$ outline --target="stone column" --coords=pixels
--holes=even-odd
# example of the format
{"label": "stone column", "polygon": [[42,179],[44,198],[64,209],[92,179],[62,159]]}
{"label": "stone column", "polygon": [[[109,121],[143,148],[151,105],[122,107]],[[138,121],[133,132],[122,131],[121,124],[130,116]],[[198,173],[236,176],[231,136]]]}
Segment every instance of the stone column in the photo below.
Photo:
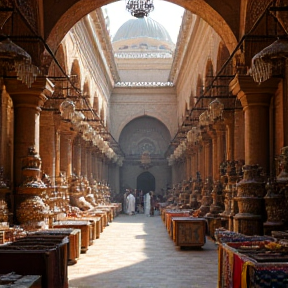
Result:
{"label": "stone column", "polygon": [[15,79],[5,80],[6,89],[13,101],[14,109],[14,119],[15,123],[14,134],[14,178],[15,186],[20,186],[22,179],[21,173],[22,167],[22,158],[27,156],[28,147],[35,147],[36,152],[39,152],[39,124],[41,107],[46,100],[45,92],[46,93],[52,94],[52,86],[44,78],[38,78],[29,89],[26,85]]}
{"label": "stone column", "polygon": [[42,171],[50,177],[52,185],[55,185],[55,175],[59,176],[55,173],[56,155],[57,151],[56,147],[58,139],[54,121],[54,111],[42,111],[40,117],[40,149],[39,154],[41,155],[42,165]]}
{"label": "stone column", "polygon": [[240,101],[244,111],[245,133],[245,166],[243,167],[244,175],[243,179],[237,184],[237,197],[234,199],[238,202],[239,212],[234,217],[234,231],[248,235],[263,234],[263,229],[264,200],[265,190],[265,183],[262,175],[262,171],[267,174],[269,173],[269,151],[270,153],[269,144],[269,108],[271,100],[277,90],[279,79],[270,79],[264,82],[259,85],[255,83],[251,77],[247,76],[237,76],[229,83],[233,94],[237,96]]}
{"label": "stone column", "polygon": [[74,139],[73,150],[73,174],[74,172],[77,176],[81,176],[81,152],[82,154],[81,147],[81,139],[82,138],[78,137]]}
{"label": "stone column", "polygon": [[230,88],[233,94],[237,96],[240,101],[244,111],[245,131],[245,165],[252,165],[259,164],[265,173],[269,173],[269,110],[270,102],[278,87],[279,79],[272,78],[260,84],[255,83],[251,76],[241,76],[237,75],[230,83]]}
{"label": "stone column", "polygon": [[71,177],[72,173],[72,148],[73,144],[74,134],[70,132],[63,132],[62,130],[60,138],[60,171],[65,171],[67,179],[68,179]]}
{"label": "stone column", "polygon": [[60,153],[61,137],[61,133],[59,129],[57,129],[55,133],[56,140],[55,147],[56,151],[55,156],[55,170],[56,182],[58,182],[57,180],[60,175]]}
{"label": "stone column", "polygon": [[234,160],[234,111],[232,112],[228,111],[230,112],[225,113],[224,118],[225,118],[226,130],[226,156],[224,160],[228,160],[229,161]]}
{"label": "stone column", "polygon": [[13,184],[12,162],[13,160],[13,129],[14,125],[13,121],[14,117],[14,113],[12,100],[8,93],[6,92],[6,88],[0,80],[0,139],[0,170],[3,166],[3,179],[9,181],[9,186],[13,189],[10,185]]}
{"label": "stone column", "polygon": [[91,165],[93,166],[91,166],[93,178],[95,180],[97,180],[97,152],[94,150],[96,150],[93,146],[92,151],[92,161]]}
{"label": "stone column", "polygon": [[109,163],[107,159],[105,158],[104,157],[103,169],[104,167],[103,178],[104,182],[108,182],[109,170]]}
{"label": "stone column", "polygon": [[86,176],[86,177],[88,176],[87,171],[87,142],[81,139],[81,174],[82,176]]}
{"label": "stone column", "polygon": [[86,147],[86,151],[87,165],[87,176],[90,181],[92,177],[93,179],[92,161],[93,163],[92,152],[92,148],[89,144],[89,147]]}
{"label": "stone column", "polygon": [[214,179],[220,180],[220,165],[224,160],[225,162],[225,156],[227,148],[226,150],[225,147],[225,136],[226,128],[224,124],[222,123],[218,123],[214,125],[214,126],[216,130],[217,140],[217,162],[215,166],[216,166],[216,178]]}
{"label": "stone column", "polygon": [[97,161],[96,159],[97,165],[97,182],[100,182],[102,179],[102,159],[101,154],[98,154],[97,157]]}
{"label": "stone column", "polygon": [[233,136],[234,142],[234,159],[232,160],[243,160],[244,162],[245,156],[245,137],[244,114],[243,110],[237,109],[234,113],[234,130],[233,128],[234,134],[234,138]]}
{"label": "stone column", "polygon": [[[214,129],[210,129],[208,133],[212,140],[212,163],[210,163],[208,164],[212,166],[212,179],[214,180],[218,179],[217,172],[219,169],[219,167],[217,167],[217,162],[218,142],[217,135]],[[206,164],[207,166],[207,162],[205,162]]]}
{"label": "stone column", "polygon": [[198,156],[197,154],[198,162],[198,169],[200,173],[202,179],[204,179],[205,174],[204,171],[204,164],[205,166],[204,159],[204,146],[202,140],[200,144],[199,142]]}
{"label": "stone column", "polygon": [[204,147],[204,175],[203,179],[206,179],[212,176],[212,162],[211,164],[212,156],[212,143],[211,138],[207,137],[209,136],[204,136],[203,142],[204,142],[203,149]]}
{"label": "stone column", "polygon": [[191,174],[192,178],[195,178],[196,176],[196,172],[199,170],[198,165],[198,160],[197,158],[198,154],[198,150],[196,146],[194,144],[191,149]]}

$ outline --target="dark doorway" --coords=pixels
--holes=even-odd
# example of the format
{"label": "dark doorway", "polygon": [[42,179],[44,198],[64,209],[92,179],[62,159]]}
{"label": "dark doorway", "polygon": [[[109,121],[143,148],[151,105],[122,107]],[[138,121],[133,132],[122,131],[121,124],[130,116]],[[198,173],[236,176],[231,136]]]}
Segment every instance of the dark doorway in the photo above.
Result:
{"label": "dark doorway", "polygon": [[145,172],[141,174],[137,177],[137,190],[142,190],[144,194],[150,191],[155,191],[155,178],[152,174],[148,172]]}

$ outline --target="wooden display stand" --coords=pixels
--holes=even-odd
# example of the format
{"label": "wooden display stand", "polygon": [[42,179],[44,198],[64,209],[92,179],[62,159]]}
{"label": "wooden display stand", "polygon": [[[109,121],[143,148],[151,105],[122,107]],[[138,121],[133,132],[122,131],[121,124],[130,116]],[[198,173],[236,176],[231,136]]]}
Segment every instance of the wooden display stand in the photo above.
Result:
{"label": "wooden display stand", "polygon": [[47,237],[55,235],[58,235],[67,236],[69,240],[68,247],[68,265],[73,265],[77,263],[77,259],[79,259],[81,251],[81,230],[79,229],[67,228],[64,228],[60,229],[51,229],[34,232],[29,236],[31,237],[35,235],[36,237],[40,235],[43,237]]}
{"label": "wooden display stand", "polygon": [[5,288],[42,288],[41,281],[41,276],[39,275],[25,275],[25,276],[14,274],[16,273],[11,272],[11,273],[0,275],[0,287]]}
{"label": "wooden display stand", "polygon": [[[41,287],[46,288],[68,288],[67,258],[67,253],[68,237],[54,237],[50,239],[43,239],[40,234],[38,237],[25,237],[8,244],[0,246],[0,274],[6,274],[12,271],[21,275],[41,275]],[[23,286],[15,286],[19,288]]]}
{"label": "wooden display stand", "polygon": [[181,247],[185,246],[196,247],[200,247],[204,245],[206,241],[205,235],[206,233],[206,221],[204,218],[182,217],[174,217],[172,218],[173,228],[173,242],[174,240],[176,246],[180,246]]}
{"label": "wooden display stand", "polygon": [[104,230],[100,227],[102,227],[102,224],[101,217],[93,216],[88,216],[84,217],[81,217],[81,220],[89,220],[93,227],[93,240],[101,238],[100,237],[100,233]]}
{"label": "wooden display stand", "polygon": [[169,210],[165,212],[165,225],[169,235],[172,237],[173,237],[173,233],[172,218],[175,217],[188,217],[190,216],[189,211],[177,211]]}
{"label": "wooden display stand", "polygon": [[86,253],[90,244],[91,233],[90,232],[91,223],[87,220],[63,220],[65,221],[61,221],[55,222],[53,224],[53,228],[67,228],[80,229],[81,231],[81,253]]}

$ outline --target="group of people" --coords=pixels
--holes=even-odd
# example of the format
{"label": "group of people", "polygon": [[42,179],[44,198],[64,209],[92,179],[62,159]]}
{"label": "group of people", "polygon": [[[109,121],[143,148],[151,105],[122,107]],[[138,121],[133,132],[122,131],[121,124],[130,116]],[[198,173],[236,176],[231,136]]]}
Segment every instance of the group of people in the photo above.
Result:
{"label": "group of people", "polygon": [[[154,193],[151,191],[143,195],[142,190],[140,194],[141,196],[137,197],[134,192],[127,189],[125,194],[124,195],[124,205],[126,214],[130,215],[134,215],[137,213],[143,213],[147,216],[154,216],[154,211],[156,206],[156,201]],[[140,198],[140,201],[136,201],[136,199],[139,200]]]}

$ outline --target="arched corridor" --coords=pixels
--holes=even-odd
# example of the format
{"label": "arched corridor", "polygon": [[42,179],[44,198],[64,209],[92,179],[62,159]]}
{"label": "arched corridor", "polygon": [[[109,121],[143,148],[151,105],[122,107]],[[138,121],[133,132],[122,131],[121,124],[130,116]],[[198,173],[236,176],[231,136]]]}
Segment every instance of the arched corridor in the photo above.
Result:
{"label": "arched corridor", "polygon": [[120,214],[104,231],[101,235],[89,249],[86,254],[81,254],[77,264],[68,267],[69,288],[156,288],[217,288],[217,247],[211,240],[207,240],[206,244],[200,249],[190,249],[182,250],[174,245],[165,228],[160,216],[147,217],[143,214],[138,214],[131,216]]}

